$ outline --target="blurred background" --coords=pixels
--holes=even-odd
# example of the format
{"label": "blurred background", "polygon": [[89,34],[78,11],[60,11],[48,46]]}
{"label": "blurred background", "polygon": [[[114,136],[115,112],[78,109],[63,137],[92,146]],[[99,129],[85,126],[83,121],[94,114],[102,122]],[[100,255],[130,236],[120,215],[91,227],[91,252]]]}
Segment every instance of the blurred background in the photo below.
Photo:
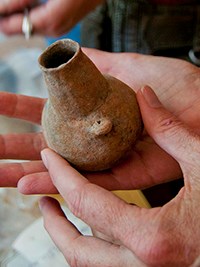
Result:
{"label": "blurred background", "polygon": [[[44,48],[46,44],[44,39],[36,36],[27,41],[23,36],[19,36],[7,37],[0,33],[0,90],[22,94],[43,97],[47,95],[46,89],[42,79],[40,70],[38,66],[37,59],[39,55]],[[0,254],[1,256],[10,251],[13,242],[21,231],[27,226],[31,224],[34,220],[40,216],[37,204],[38,197],[36,196],[27,197],[20,194],[14,189],[9,188],[7,189],[1,188],[0,191]],[[37,130],[35,126],[24,121],[6,118],[7,117],[0,116],[0,134],[15,132],[31,132]],[[0,266],[3,266],[2,262]]]}

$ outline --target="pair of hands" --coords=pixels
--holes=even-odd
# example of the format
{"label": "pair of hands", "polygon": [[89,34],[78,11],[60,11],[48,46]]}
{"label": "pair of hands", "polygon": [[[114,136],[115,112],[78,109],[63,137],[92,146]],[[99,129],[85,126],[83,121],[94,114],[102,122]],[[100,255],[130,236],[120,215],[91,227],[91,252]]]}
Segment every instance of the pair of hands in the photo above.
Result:
{"label": "pair of hands", "polygon": [[90,182],[73,168],[63,159],[50,149],[42,150],[42,159],[48,171],[53,183],[66,202],[72,213],[83,220],[95,230],[103,234],[105,239],[83,236],[67,219],[56,201],[48,197],[41,198],[40,205],[44,218],[45,226],[51,237],[62,252],[71,266],[127,266],[157,266],[178,267],[199,266],[198,258],[200,251],[199,229],[200,225],[200,208],[199,204],[200,198],[200,173],[199,155],[200,137],[190,130],[171,113],[164,108],[150,87],[145,87],[137,92],[137,97],[146,129],[158,144],[178,161],[183,171],[185,185],[174,199],[162,207],[154,208],[149,210],[130,205],[118,198],[110,192]]}
{"label": "pair of hands", "polygon": [[49,0],[45,1],[41,0],[0,0],[0,15],[3,15],[5,17],[0,18],[0,30],[6,34],[13,34],[22,33],[22,21],[24,16],[23,11],[26,7],[30,7],[30,19],[32,23],[33,27],[34,33],[41,34],[47,36],[56,37],[61,35],[67,32],[86,15],[98,5],[105,0],[94,0],[90,1],[84,0],[75,0],[77,1],[69,0]]}
{"label": "pair of hands", "polygon": [[[55,200],[47,198],[42,199],[41,207],[45,220],[46,227],[55,242],[72,265],[85,266],[146,266],[190,266],[198,256],[200,248],[199,235],[199,192],[200,188],[199,165],[199,149],[200,141],[198,136],[200,91],[199,93],[200,80],[198,68],[186,62],[179,60],[125,53],[113,54],[87,49],[83,50],[94,62],[101,71],[106,72],[126,82],[136,91],[146,129],[149,134],[145,133],[128,159],[107,172],[95,174],[86,173],[87,180],[51,150],[44,150],[42,154],[46,169],[40,159],[40,151],[47,146],[41,133],[17,135],[5,135],[0,137],[1,158],[12,158],[33,160],[25,163],[3,164],[0,168],[0,186],[17,186],[23,193],[53,193],[60,192],[74,214],[81,218],[95,230],[100,232],[114,240],[118,240],[120,245],[113,244],[94,237],[82,237],[78,231],[67,221]],[[182,175],[181,168],[183,172],[185,186],[173,200],[161,208],[148,210],[129,205],[101,187],[111,190],[142,188],[177,178]],[[28,120],[40,124],[41,113],[45,100],[31,97],[15,95],[1,92],[0,97],[0,114]],[[148,87],[142,90],[138,90],[146,83],[153,87],[160,100],[169,111],[165,110],[152,91]]]}

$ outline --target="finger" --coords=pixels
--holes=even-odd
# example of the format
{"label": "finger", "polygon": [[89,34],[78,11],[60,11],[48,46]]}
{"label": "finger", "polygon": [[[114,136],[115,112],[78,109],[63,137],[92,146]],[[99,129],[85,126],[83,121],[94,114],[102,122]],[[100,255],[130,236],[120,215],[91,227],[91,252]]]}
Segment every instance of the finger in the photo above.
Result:
{"label": "finger", "polygon": [[146,86],[137,93],[137,97],[140,107],[143,119],[146,129],[160,147],[161,147],[179,162],[184,174],[188,174],[188,171],[191,172],[190,179],[194,180],[197,178],[191,174],[195,173],[195,168],[198,174],[200,170],[198,161],[200,154],[199,147],[200,139],[194,132],[190,130],[171,113],[166,110],[162,105],[153,91],[150,87]]}
{"label": "finger", "polygon": [[[61,18],[61,16],[60,11],[65,12],[65,8],[60,9],[60,5],[55,1],[47,1],[49,2],[34,7],[30,9],[29,14],[29,18],[31,22],[33,30],[34,33],[38,33],[48,35],[48,34],[52,36],[54,34],[58,36],[61,35],[59,33],[60,27],[56,26],[56,22],[60,20],[52,20],[52,18],[57,17],[59,13]],[[9,9],[5,12],[11,15],[5,16],[1,18],[0,23],[0,30],[6,34],[8,35],[15,34],[21,34],[22,32],[22,26],[24,15],[24,8],[21,9],[22,13],[12,13],[13,8]],[[66,14],[64,14],[64,17],[66,17]]]}
{"label": "finger", "polygon": [[76,229],[72,223],[67,220],[56,200],[45,197],[40,200],[40,205],[44,218],[44,224],[46,229],[55,243],[64,255],[71,267],[72,266],[89,266],[98,267],[102,266],[107,267],[107,266],[120,267],[118,266],[130,267],[134,265],[136,267],[142,267],[145,265],[137,259],[134,254],[124,247],[117,246],[105,241],[89,236],[85,237]]}
{"label": "finger", "polygon": [[[151,156],[147,158],[149,154],[148,153],[146,157],[144,151],[143,162],[141,159],[141,155],[142,151],[137,156],[137,153],[133,153],[133,155],[129,155],[129,160],[123,162],[115,167],[111,170],[97,173],[83,173],[86,178],[92,183],[100,186],[108,190],[127,190],[140,189],[155,185],[159,183],[170,181],[172,179],[177,179],[177,177],[183,177],[177,162],[175,160],[162,150],[160,148],[160,153],[156,153],[156,148],[152,148]],[[18,188],[22,194],[57,194],[58,192],[54,186],[48,173],[39,174],[35,173],[24,177],[19,181]],[[156,168],[151,167],[155,165],[153,161],[157,161]],[[159,162],[157,158],[161,159]],[[145,165],[144,162],[148,162]]]}
{"label": "finger", "polygon": [[40,161],[32,161],[34,162],[30,162],[10,163],[1,163],[0,166],[0,187],[16,187],[18,182],[21,178],[22,177],[31,173],[35,173],[45,171],[46,169],[42,162]]}
{"label": "finger", "polygon": [[[34,172],[27,175],[21,178],[18,184],[18,188],[22,194],[56,194],[59,192],[58,191],[52,182],[48,172],[42,173],[38,173]],[[102,175],[95,175],[93,178],[93,175],[89,174],[85,176],[87,177],[88,175],[89,179],[88,177],[89,181],[91,179],[93,183],[98,184],[107,189],[110,190],[125,189],[122,184],[120,188],[119,182],[112,177],[112,174],[108,174],[104,176]]]}
{"label": "finger", "polygon": [[44,170],[39,170],[37,173],[37,170],[33,170],[35,171],[31,173],[27,175],[26,175],[20,179],[17,186],[19,191],[23,194],[28,194],[26,195],[33,194],[58,194],[58,191],[52,182],[48,172],[38,172]]}
{"label": "finger", "polygon": [[[58,191],[52,182],[48,172],[42,173],[38,173],[34,172],[27,175],[21,178],[18,184],[18,188],[21,193],[26,194],[56,194],[59,192]],[[122,184],[122,186],[120,186],[118,181],[113,178],[112,174],[105,174],[105,176],[101,174],[94,174],[94,176],[91,174],[87,174],[86,176],[92,183],[97,184],[109,190],[125,189]]]}
{"label": "finger", "polygon": [[127,246],[131,246],[127,238],[127,234],[130,230],[130,222],[132,222],[132,231],[140,222],[140,208],[130,206],[110,192],[106,191],[106,190],[91,183],[68,164],[65,160],[49,149],[42,150],[43,161],[48,170],[54,184],[67,203],[68,206],[74,215],[80,218],[94,229],[112,237],[116,240],[119,240]]}
{"label": "finger", "polygon": [[[66,25],[66,21],[64,24],[63,17],[65,20],[66,16],[66,12],[69,8],[68,6],[68,2],[60,1],[60,5],[58,0],[56,1],[46,1],[48,2],[38,6],[37,6],[30,11],[30,19],[33,26],[34,32],[47,35],[54,36],[54,37],[59,36],[69,30]],[[70,16],[67,23],[69,24],[71,19]],[[62,5],[62,10],[59,6]],[[57,20],[53,19],[57,17]],[[72,26],[71,24],[70,27]]]}
{"label": "finger", "polygon": [[18,34],[22,34],[22,28],[23,14],[15,14],[7,17],[4,17],[0,19],[0,31],[7,35]]}
{"label": "finger", "polygon": [[45,99],[27,96],[10,93],[4,92],[0,92],[0,114],[3,115],[10,117],[22,119],[27,120],[27,121],[39,124],[41,123],[41,116],[44,105],[46,101]]}
{"label": "finger", "polygon": [[36,160],[41,159],[40,155],[40,151],[47,146],[43,136],[42,133],[28,133],[24,134],[10,134],[0,135],[0,158],[3,159],[12,159],[31,160]]}
{"label": "finger", "polygon": [[[132,153],[122,162],[110,170],[99,172],[92,173],[84,172],[83,174],[91,183],[96,184],[108,190],[126,190],[141,189],[145,188],[164,182],[177,179],[177,177],[182,177],[182,173],[178,164],[171,156],[154,143],[153,147],[153,141],[146,142],[148,143],[141,142],[137,144]],[[20,183],[20,188],[21,192],[25,194],[50,193],[54,193],[55,188],[50,191],[49,190],[52,186],[52,182],[47,172],[45,176],[43,175],[31,175],[31,174],[23,179],[23,183]]]}
{"label": "finger", "polygon": [[35,0],[19,0],[21,1],[17,0],[1,0],[0,3],[0,14],[7,14],[12,13],[17,11],[22,10],[26,7]]}

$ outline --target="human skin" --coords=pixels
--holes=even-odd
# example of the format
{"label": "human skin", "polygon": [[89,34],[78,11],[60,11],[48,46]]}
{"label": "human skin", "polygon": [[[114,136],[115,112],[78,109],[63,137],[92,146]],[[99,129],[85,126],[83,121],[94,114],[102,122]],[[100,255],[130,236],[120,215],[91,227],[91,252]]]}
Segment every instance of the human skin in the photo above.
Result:
{"label": "human skin", "polygon": [[94,0],[90,1],[86,0],[75,0],[77,1],[69,0],[48,0],[46,3],[35,5],[35,3],[40,1],[34,0],[0,0],[0,15],[4,15],[0,20],[0,31],[8,35],[22,33],[22,23],[24,14],[24,10],[27,6],[31,8],[29,13],[31,22],[33,26],[33,32],[39,34],[47,36],[57,37],[67,32],[86,15],[91,11],[98,5],[104,2],[103,0]]}
{"label": "human skin", "polygon": [[175,198],[162,207],[147,209],[137,207],[126,203],[108,191],[90,182],[73,168],[63,159],[50,149],[42,150],[42,159],[47,168],[53,183],[66,202],[70,210],[94,229],[118,242],[113,243],[96,237],[83,236],[67,219],[56,201],[46,197],[42,198],[40,205],[44,218],[45,227],[55,243],[59,248],[71,266],[108,266],[127,267],[132,266],[169,267],[178,267],[199,266],[197,262],[200,255],[200,208],[199,204],[200,198],[200,166],[199,162],[200,152],[200,137],[190,128],[184,124],[175,116],[164,108],[150,87],[145,87],[138,91],[137,96],[146,130],[153,139],[179,163],[183,172],[184,186]]}
{"label": "human skin", "polygon": [[[122,80],[127,83],[137,92],[144,84],[149,84],[154,90],[165,107],[190,127],[199,135],[200,97],[200,82],[199,69],[191,64],[181,60],[150,56],[141,55],[130,53],[108,53],[90,49],[83,50],[88,54],[100,70],[108,73]],[[110,190],[123,189],[139,189],[148,187],[175,179],[181,177],[182,173],[178,163],[167,153],[160,148],[145,131],[137,144],[127,158],[120,164],[105,172],[97,173],[86,173],[87,178],[92,182]],[[46,145],[42,133],[30,133],[28,134],[0,135],[0,159],[20,159],[30,160],[30,162],[3,164],[0,165],[0,187],[17,186],[18,181],[20,180],[19,186],[21,191],[26,194],[37,193],[56,193],[57,191],[49,178],[49,175],[41,161],[40,152]],[[39,98],[35,98],[0,92],[0,114],[23,119],[40,124],[42,110],[46,100]]]}

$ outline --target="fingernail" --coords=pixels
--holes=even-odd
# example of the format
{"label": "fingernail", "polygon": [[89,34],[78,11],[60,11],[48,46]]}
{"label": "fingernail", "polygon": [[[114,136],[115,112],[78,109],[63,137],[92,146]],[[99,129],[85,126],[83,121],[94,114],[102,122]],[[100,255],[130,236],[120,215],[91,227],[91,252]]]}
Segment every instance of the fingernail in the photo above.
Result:
{"label": "fingernail", "polygon": [[48,169],[48,162],[45,152],[45,150],[42,150],[41,153],[41,157],[44,164],[47,169]]}
{"label": "fingernail", "polygon": [[141,88],[141,91],[146,101],[150,107],[157,108],[162,106],[162,105],[158,98],[152,89],[148,86],[143,86],[145,87]]}

